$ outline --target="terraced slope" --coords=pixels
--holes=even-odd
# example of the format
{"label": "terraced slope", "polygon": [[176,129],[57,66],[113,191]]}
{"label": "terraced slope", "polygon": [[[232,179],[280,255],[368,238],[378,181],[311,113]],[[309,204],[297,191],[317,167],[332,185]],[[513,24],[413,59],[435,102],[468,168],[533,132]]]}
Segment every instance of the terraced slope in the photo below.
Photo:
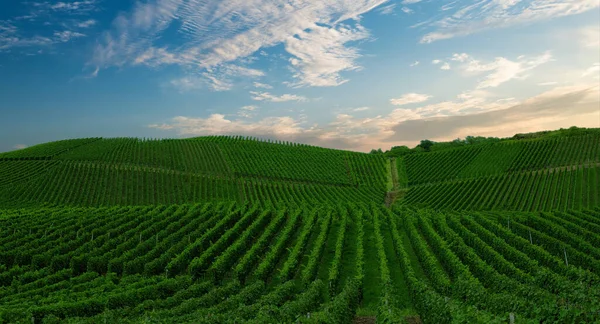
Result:
{"label": "terraced slope", "polygon": [[593,133],[561,139],[524,140],[446,151],[408,155],[388,161],[382,156],[285,143],[274,143],[238,137],[205,137],[182,140],[96,139],[60,141],[0,155],[0,323],[293,323],[351,323],[356,316],[371,317],[382,323],[506,323],[513,319],[518,323],[600,322],[600,137]]}
{"label": "terraced slope", "polygon": [[408,155],[404,158],[410,185],[439,182],[448,180],[477,178],[502,174],[547,169],[554,169],[567,166],[600,165],[600,131],[595,133],[586,135],[545,139],[503,142],[428,153],[421,153]]}
{"label": "terraced slope", "polygon": [[600,209],[581,212],[533,214],[507,213],[440,213],[429,210],[387,209],[374,205],[348,204],[293,207],[279,206],[265,207],[255,204],[215,203],[211,204],[97,208],[50,208],[27,210],[4,210],[0,217],[0,322],[49,322],[61,320],[74,323],[162,321],[184,323],[259,323],[306,322],[347,323],[358,313],[376,315],[378,321],[397,323],[416,314],[425,323],[444,323],[452,321],[507,322],[511,314],[520,322],[592,322],[600,319],[600,248]]}
{"label": "terraced slope", "polygon": [[304,202],[315,203],[329,201],[383,201],[385,196],[386,162],[383,157],[303,145],[272,143],[232,137],[205,137],[185,140],[142,140],[129,138],[74,140],[49,143],[16,152],[0,153],[0,207],[38,206],[43,205],[96,206],[175,204],[205,201],[225,201],[286,202],[296,204]]}
{"label": "terraced slope", "polygon": [[59,154],[64,153],[83,145],[89,144],[99,139],[97,138],[88,138],[86,139],[75,139],[52,142],[38,145],[19,150],[3,153],[0,154],[0,161],[5,160],[31,160],[50,159]]}
{"label": "terraced slope", "polygon": [[405,204],[457,210],[469,209],[476,210],[499,210],[541,211],[589,208],[600,205],[600,131],[586,135],[512,142],[503,142],[438,152],[408,155],[399,161],[398,170],[406,171],[409,187],[405,200]]}

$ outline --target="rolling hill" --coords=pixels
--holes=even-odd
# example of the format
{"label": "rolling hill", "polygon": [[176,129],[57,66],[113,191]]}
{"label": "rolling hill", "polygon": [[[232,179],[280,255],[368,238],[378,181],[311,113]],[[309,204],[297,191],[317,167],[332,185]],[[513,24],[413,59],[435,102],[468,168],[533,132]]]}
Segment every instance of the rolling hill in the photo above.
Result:
{"label": "rolling hill", "polygon": [[155,140],[128,138],[95,138],[58,141],[0,154],[0,323],[292,323],[350,323],[355,319],[385,323],[496,323],[583,322],[600,322],[600,129],[576,136],[535,137],[394,157],[329,149],[293,143],[264,141],[243,137],[214,136],[174,140]]}

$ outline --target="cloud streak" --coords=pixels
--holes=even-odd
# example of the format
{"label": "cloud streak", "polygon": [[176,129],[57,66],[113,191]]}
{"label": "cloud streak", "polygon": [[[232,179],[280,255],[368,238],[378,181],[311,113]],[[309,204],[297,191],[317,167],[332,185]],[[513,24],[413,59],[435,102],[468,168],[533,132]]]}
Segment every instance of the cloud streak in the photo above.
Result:
{"label": "cloud streak", "polygon": [[237,113],[238,116],[246,118],[251,118],[255,116],[256,111],[258,107],[256,106],[251,105],[247,105],[240,108]]}
{"label": "cloud streak", "polygon": [[459,68],[468,75],[475,75],[486,74],[484,78],[477,84],[477,89],[493,88],[514,79],[524,79],[529,76],[525,73],[554,60],[550,52],[546,52],[540,55],[532,57],[521,56],[515,61],[502,57],[496,57],[492,62],[484,63],[472,57],[465,53],[453,55],[452,60],[463,63]]}
{"label": "cloud streak", "polygon": [[231,90],[234,86],[234,81],[241,78],[258,78],[264,76],[264,72],[263,71],[230,64],[224,64],[214,68],[210,68],[200,73],[188,73],[188,75],[170,81],[170,85],[176,88],[181,92],[185,92],[195,90],[208,89],[214,91],[224,91]]}
{"label": "cloud streak", "polygon": [[[153,66],[171,64],[202,70],[215,67],[228,62],[233,63],[263,49],[280,44],[284,46],[295,82],[289,84],[294,87],[315,86],[338,86],[348,81],[340,73],[360,69],[355,60],[361,56],[358,50],[346,43],[367,39],[370,33],[356,20],[352,20],[386,2],[386,0],[330,0],[318,1],[300,0],[289,3],[267,0],[227,0],[218,2],[195,0],[155,0],[138,4],[131,12],[121,15],[114,20],[112,29],[104,33],[100,40],[91,63],[100,67],[119,66],[130,64],[145,64]],[[159,46],[156,41],[166,29],[178,25],[177,32],[185,41],[182,45],[170,44]]]}
{"label": "cloud streak", "polygon": [[[528,132],[576,125],[586,127],[600,127],[600,112],[597,108],[600,103],[600,87],[592,83],[555,88],[523,101],[518,102],[510,98],[490,101],[490,94],[478,90],[460,94],[456,101],[423,106],[412,110],[398,108],[386,115],[363,118],[358,118],[346,113],[337,114],[332,121],[321,126],[317,124],[308,124],[303,118],[289,116],[264,118],[257,121],[251,121],[243,114],[238,114],[236,118],[229,118],[220,114],[214,114],[204,118],[178,116],[166,123],[149,125],[151,128],[174,131],[181,136],[196,136],[220,134],[225,135],[246,135],[305,143],[327,147],[356,150],[367,152],[374,147],[388,148],[395,145],[405,145],[414,146],[421,140],[427,138],[438,141],[448,140],[469,135],[476,135],[505,137],[521,132]],[[484,107],[488,110],[473,111],[472,107]],[[241,109],[251,113],[255,108]]]}
{"label": "cloud streak", "polygon": [[401,98],[390,99],[390,102],[392,105],[399,106],[417,103],[423,102],[428,100],[432,97],[430,95],[414,93],[407,93],[400,97]]}
{"label": "cloud streak", "polygon": [[84,12],[86,12],[94,10],[96,5],[96,0],[83,0],[85,1],[65,2],[58,2],[53,4],[49,4],[48,2],[41,3],[37,3],[37,7],[46,7],[56,11]]}
{"label": "cloud streak", "polygon": [[64,43],[69,41],[72,39],[77,38],[86,37],[86,35],[81,33],[67,30],[66,31],[56,32],[55,31],[54,36],[56,40]]}
{"label": "cloud streak", "polygon": [[378,9],[376,10],[382,15],[389,15],[394,13],[394,8],[395,10],[396,4],[395,3],[381,7]]}
{"label": "cloud streak", "polygon": [[303,102],[309,100],[305,97],[292,94],[284,94],[280,96],[270,94],[269,92],[264,92],[250,91],[251,96],[252,94],[252,99],[258,101],[279,102],[294,101]]}
{"label": "cloud streak", "polygon": [[155,128],[165,130],[176,129],[180,135],[185,136],[220,135],[232,134],[262,136],[276,136],[287,137],[300,134],[308,131],[300,126],[300,122],[290,117],[271,117],[265,118],[257,122],[250,122],[238,119],[227,119],[225,115],[219,114],[213,114],[206,118],[196,118],[180,116],[173,118],[170,124],[157,124],[149,125],[150,128]]}
{"label": "cloud streak", "polygon": [[600,79],[600,63],[594,63],[591,67],[586,70],[582,75],[582,77],[592,76],[594,79]]}
{"label": "cloud streak", "polygon": [[448,14],[441,19],[430,22],[426,25],[433,30],[422,37],[420,43],[428,43],[476,33],[487,30],[527,24],[558,17],[578,14],[599,8],[600,4],[597,0],[522,0],[482,0],[474,3],[464,4],[460,7],[457,3],[453,11],[448,10]]}
{"label": "cloud streak", "polygon": [[90,20],[83,21],[76,23],[76,27],[81,28],[89,28],[97,24],[97,21],[93,19],[88,19]]}
{"label": "cloud streak", "polygon": [[472,114],[419,119],[399,123],[392,128],[394,134],[384,140],[389,141],[416,141],[427,138],[435,140],[447,140],[453,138],[476,134],[486,136],[510,136],[519,132],[526,132],[572,126],[575,122],[582,126],[593,127],[600,127],[600,112],[597,108],[600,103],[598,100],[599,90],[598,86],[585,85],[557,88],[510,107],[493,111]]}
{"label": "cloud streak", "polygon": [[256,88],[270,89],[274,88],[271,85],[257,82],[253,82],[253,86]]}
{"label": "cloud streak", "polygon": [[[27,2],[21,3],[30,11],[27,15],[21,16],[16,16],[6,20],[0,20],[0,51],[7,51],[14,48],[43,47],[68,42],[77,38],[87,37],[77,29],[86,29],[91,27],[98,22],[93,19],[82,20],[92,12],[96,10],[96,0],[84,0],[86,1],[64,2],[58,2],[54,3],[46,2]],[[64,30],[57,30],[54,28],[48,28],[59,16],[61,20],[60,26]],[[43,21],[43,28],[31,28],[36,26],[41,27]]]}

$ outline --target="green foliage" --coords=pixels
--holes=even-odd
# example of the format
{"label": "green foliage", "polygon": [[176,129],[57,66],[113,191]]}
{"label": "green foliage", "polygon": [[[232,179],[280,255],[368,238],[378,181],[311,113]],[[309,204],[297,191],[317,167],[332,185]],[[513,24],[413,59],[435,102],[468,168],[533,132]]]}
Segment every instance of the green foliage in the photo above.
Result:
{"label": "green foliage", "polygon": [[434,146],[435,142],[425,139],[427,140],[422,140],[419,145],[416,146],[421,148],[426,152],[432,151],[431,150],[432,146]]}
{"label": "green foliage", "polygon": [[[410,188],[405,198],[405,203],[443,209],[466,210],[501,210],[548,211],[590,208],[594,207],[600,199],[599,195],[600,179],[596,176],[600,171],[600,165],[568,169],[560,169],[509,174],[452,182],[446,182],[417,186]],[[569,186],[564,184],[572,182],[577,190],[568,190]],[[585,201],[577,199],[582,196],[588,197]]]}
{"label": "green foliage", "polygon": [[[521,140],[472,137],[447,143],[426,144],[412,150],[398,146],[388,153],[365,154],[237,137],[206,137],[181,140],[94,139],[41,145],[0,160],[0,323],[57,323],[147,322],[168,323],[350,323],[357,314],[373,315],[379,323],[421,322],[426,323],[507,323],[512,315],[518,323],[591,323],[600,321],[600,165],[600,134],[591,130],[569,129]],[[383,206],[387,180],[393,171],[397,190],[407,194],[389,209]]]}
{"label": "green foliage", "polygon": [[395,146],[390,149],[390,150],[385,152],[384,155],[389,158],[394,157],[400,157],[415,152],[406,146]]}
{"label": "green foliage", "polygon": [[[176,206],[92,208],[56,208],[4,210],[0,222],[0,318],[5,322],[29,322],[32,315],[37,322],[55,322],[59,320],[102,321],[105,316],[119,322],[145,317],[163,321],[215,323],[249,321],[274,323],[294,321],[336,323],[349,321],[361,305],[374,304],[378,322],[399,322],[414,312],[397,307],[397,286],[405,284],[414,309],[424,323],[485,321],[490,322],[506,321],[510,312],[523,321],[593,322],[600,319],[597,312],[600,307],[600,252],[588,242],[597,242],[600,238],[594,229],[600,225],[600,211],[544,213],[540,215],[513,212],[477,213],[462,212],[448,213],[397,208],[392,211],[357,204],[294,207],[226,204],[201,204]],[[337,290],[345,246],[357,252],[350,262],[353,275]],[[163,258],[169,272],[144,275],[147,265]],[[366,283],[381,283],[380,296],[361,295],[361,287]],[[324,263],[324,249],[334,249],[332,261]],[[322,271],[332,284],[329,288],[322,280],[312,280]],[[399,283],[391,273],[398,267],[406,283]],[[424,269],[426,278],[417,278],[414,266]],[[341,224],[335,232],[330,230],[335,215]],[[411,262],[406,251],[413,248],[418,258]],[[244,279],[254,271],[256,280],[241,282],[236,277]],[[68,267],[49,266],[64,258]],[[306,249],[308,237],[316,237],[311,250]],[[376,267],[376,278],[371,278],[367,267]],[[187,266],[196,277],[174,274],[187,272]],[[121,263],[123,271],[116,273],[107,270],[118,269]],[[202,270],[208,270],[211,275],[204,278]],[[374,251],[366,251],[364,246],[374,246]],[[101,275],[91,269],[99,269],[106,274]],[[402,235],[408,235],[408,247]]]}
{"label": "green foliage", "polygon": [[0,161],[12,160],[15,161],[38,160],[49,159],[60,154],[94,142],[100,140],[99,138],[87,138],[83,139],[72,139],[52,142],[33,146],[22,149],[4,153],[0,153]]}
{"label": "green foliage", "polygon": [[228,137],[205,137],[192,139],[143,140],[134,138],[72,140],[45,144],[35,148],[0,155],[0,207],[6,208],[48,205],[97,206],[176,204],[210,201],[296,202],[321,202],[356,200],[364,201],[383,200],[386,176],[385,157],[302,145],[278,144]]}

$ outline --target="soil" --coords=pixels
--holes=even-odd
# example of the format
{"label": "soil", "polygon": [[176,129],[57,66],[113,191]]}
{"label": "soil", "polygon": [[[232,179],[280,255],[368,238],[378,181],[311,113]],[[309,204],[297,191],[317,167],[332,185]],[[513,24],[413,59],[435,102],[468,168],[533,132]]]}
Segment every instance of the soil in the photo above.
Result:
{"label": "soil", "polygon": [[375,324],[376,322],[376,317],[374,316],[356,316],[353,321],[352,323],[355,324]]}
{"label": "soil", "polygon": [[[375,324],[376,322],[376,317],[374,316],[356,316],[353,321],[352,323],[355,324]],[[422,324],[422,322],[419,316],[406,316],[403,322],[409,324]]]}

